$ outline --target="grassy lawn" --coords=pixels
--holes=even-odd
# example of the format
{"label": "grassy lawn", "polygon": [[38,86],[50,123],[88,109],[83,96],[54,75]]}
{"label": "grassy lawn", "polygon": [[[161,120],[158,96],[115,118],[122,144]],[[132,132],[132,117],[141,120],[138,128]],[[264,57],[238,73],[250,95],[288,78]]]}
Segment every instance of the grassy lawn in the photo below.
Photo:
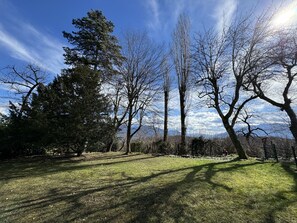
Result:
{"label": "grassy lawn", "polygon": [[294,166],[278,164],[270,162],[264,163],[255,160],[241,161],[227,161],[161,157],[139,154],[134,154],[127,156],[117,153],[99,154],[95,153],[82,158],[62,159],[31,159],[0,162],[0,222],[135,222],[261,222],[297,222],[297,175],[294,171]]}

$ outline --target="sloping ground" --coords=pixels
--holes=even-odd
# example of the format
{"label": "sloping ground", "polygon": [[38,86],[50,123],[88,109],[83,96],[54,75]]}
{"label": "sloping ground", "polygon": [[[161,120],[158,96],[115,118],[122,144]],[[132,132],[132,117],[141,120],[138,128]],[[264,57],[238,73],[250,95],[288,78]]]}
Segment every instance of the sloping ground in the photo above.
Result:
{"label": "sloping ground", "polygon": [[297,176],[292,166],[272,163],[263,163],[255,160],[241,161],[222,161],[150,156],[150,155],[135,154],[124,156],[119,153],[99,154],[94,153],[84,158],[68,160],[58,159],[32,159],[8,161],[0,163],[0,222],[128,222],[249,222],[297,222]]}

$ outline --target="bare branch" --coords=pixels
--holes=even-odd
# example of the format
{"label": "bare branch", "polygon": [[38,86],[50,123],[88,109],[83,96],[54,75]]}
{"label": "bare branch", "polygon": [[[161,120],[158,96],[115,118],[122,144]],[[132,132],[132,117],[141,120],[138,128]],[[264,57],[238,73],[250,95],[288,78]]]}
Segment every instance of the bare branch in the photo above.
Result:
{"label": "bare branch", "polygon": [[22,97],[22,102],[20,106],[20,108],[18,112],[20,116],[21,116],[26,107],[28,107],[29,102],[33,92],[38,88],[36,87],[43,85],[46,81],[47,76],[44,72],[43,73],[39,67],[29,64],[22,70],[21,71],[14,66],[9,66],[1,72],[0,81],[1,82],[10,86],[10,89],[14,90],[16,94],[20,94]]}

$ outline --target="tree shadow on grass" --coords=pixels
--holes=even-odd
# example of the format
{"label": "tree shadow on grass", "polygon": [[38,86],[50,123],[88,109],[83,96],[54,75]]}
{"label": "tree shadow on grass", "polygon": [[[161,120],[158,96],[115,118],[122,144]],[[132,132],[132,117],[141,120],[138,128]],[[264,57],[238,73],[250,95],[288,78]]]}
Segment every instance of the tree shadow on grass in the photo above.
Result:
{"label": "tree shadow on grass", "polygon": [[117,159],[128,158],[144,155],[140,153],[127,154],[125,153],[100,153],[99,157],[97,154],[94,156],[92,156],[92,153],[85,153],[78,157],[76,156],[69,156],[71,157],[65,156],[48,156],[47,158],[52,161],[58,163],[74,163],[87,161],[91,161]]}
{"label": "tree shadow on grass", "polygon": [[[113,181],[106,185],[98,185],[98,187],[76,188],[71,194],[69,190],[57,189],[51,189],[44,196],[33,199],[27,199],[20,202],[16,205],[7,206],[5,209],[0,211],[0,215],[7,216],[12,215],[16,211],[20,211],[25,213],[38,212],[42,215],[48,216],[46,222],[58,221],[69,222],[85,219],[94,222],[161,222],[169,219],[175,222],[198,222],[197,216],[187,214],[190,207],[181,202],[184,196],[193,189],[202,185],[215,189],[219,188],[227,193],[232,193],[232,187],[216,181],[213,177],[220,172],[231,172],[244,167],[263,164],[258,162],[252,163],[245,163],[239,164],[234,161],[222,162],[209,163],[192,167],[188,167],[172,170],[168,170],[142,177],[128,177],[124,180]],[[176,182],[171,181],[163,185],[150,184],[155,180],[166,178],[173,176],[175,174],[184,174],[186,175]],[[48,207],[54,206],[62,202],[68,204],[57,213],[50,215],[50,210]],[[219,165],[227,165],[223,167],[218,168]],[[88,199],[92,200],[90,206]]]}
{"label": "tree shadow on grass", "polygon": [[[214,178],[218,173],[225,172],[235,172],[240,170],[245,167],[264,164],[259,162],[245,163],[240,163],[233,161],[226,162],[213,162],[195,166],[163,171],[146,176],[140,177],[127,176],[124,171],[122,174],[126,179],[114,180],[105,185],[91,186],[93,187],[77,186],[73,191],[65,190],[62,188],[51,189],[43,196],[33,199],[26,199],[15,205],[6,206],[5,210],[0,208],[0,216],[11,216],[18,212],[28,213],[37,212],[44,216],[47,219],[41,222],[71,222],[75,221],[98,222],[160,222],[164,221],[179,222],[205,222],[205,218],[197,219],[197,215],[189,213],[190,205],[182,202],[184,197],[198,187],[206,187],[211,194],[211,190],[218,190],[222,191],[226,194],[233,192],[233,188]],[[280,200],[265,213],[262,214],[267,218],[262,222],[275,222],[274,215],[275,211],[280,211],[287,206],[296,202],[296,198],[287,200],[281,199],[287,191],[276,193]],[[167,184],[157,185],[153,181],[172,178],[176,173],[182,177],[176,182],[169,180]],[[288,166],[283,166],[284,170],[294,178],[295,186],[292,190],[297,192],[297,179],[296,174]],[[59,205],[62,201],[66,205],[56,212],[52,213],[49,207]],[[276,203],[267,199],[264,196],[260,198],[265,202]],[[21,220],[15,217],[16,221]],[[223,220],[220,222],[229,222]],[[118,163],[114,162],[109,165]]]}
{"label": "tree shadow on grass", "polygon": [[[241,164],[235,162],[232,166],[233,161],[227,161],[229,162],[217,163],[210,163],[198,166],[163,172],[142,178],[138,180],[138,183],[145,183],[158,177],[162,177],[169,174],[191,170],[190,172],[186,174],[183,180],[176,182],[172,182],[164,187],[156,187],[147,192],[143,191],[133,198],[124,203],[119,204],[127,207],[124,210],[134,210],[135,216],[128,222],[161,222],[165,221],[176,222],[208,222],[207,215],[206,212],[204,218],[197,218],[197,216],[189,214],[190,206],[182,202],[180,202],[187,193],[191,193],[193,188],[206,184],[213,189],[217,189],[219,188],[225,192],[227,201],[228,199],[228,192],[231,198],[233,189],[233,188],[220,182],[214,181],[214,177],[217,173],[224,172],[233,172],[245,167],[265,164],[260,162]],[[294,177],[295,185],[292,191],[280,191],[275,193],[272,199],[266,197],[265,194],[259,193],[256,201],[260,201],[263,203],[257,208],[263,208],[263,212],[253,218],[248,220],[237,218],[233,216],[233,220],[228,219],[228,214],[224,214],[227,219],[221,219],[220,222],[248,222],[268,222],[266,223],[276,222],[275,213],[283,210],[290,205],[297,203],[297,196],[290,198],[285,198],[286,193],[297,193],[297,177],[293,170],[288,166],[284,166],[287,172]],[[255,207],[248,207],[248,201],[243,201],[244,206],[224,207],[222,203],[218,210],[212,210],[219,215],[220,211],[220,208],[227,212],[229,208],[233,208],[244,209],[239,211],[244,211],[251,212],[255,211]],[[219,165],[223,165],[226,164],[231,164],[229,166],[222,168],[215,168]],[[280,218],[278,222],[291,222],[284,219]],[[291,216],[294,223],[296,220],[296,216]],[[115,218],[111,217],[106,222],[112,221]],[[117,208],[117,206],[109,206],[110,209]],[[268,202],[268,210],[265,209]],[[243,196],[250,196],[249,193]],[[253,196],[248,198],[253,200]]]}
{"label": "tree shadow on grass", "polygon": [[[8,180],[29,177],[40,177],[45,175],[58,173],[70,171],[80,170],[102,166],[106,166],[118,164],[127,163],[155,158],[154,156],[142,157],[138,154],[126,155],[122,155],[110,156],[107,158],[108,162],[101,162],[100,163],[101,159],[93,159],[100,161],[97,163],[85,164],[80,164],[82,163],[77,161],[71,162],[70,161],[64,162],[42,162],[44,161],[23,162],[3,163],[0,166],[0,180]],[[118,160],[123,159],[125,160]]]}
{"label": "tree shadow on grass", "polygon": [[[208,185],[211,189],[215,189],[219,188],[226,191],[228,193],[232,192],[233,188],[219,182],[217,182],[213,179],[216,174],[220,172],[232,172],[239,168],[255,165],[261,163],[237,164],[224,168],[216,169],[216,166],[224,164],[231,164],[237,160],[233,160],[231,161],[215,163],[210,163],[193,167],[180,169],[176,171],[192,170],[184,176],[184,179],[178,182],[172,183],[151,193],[140,196],[133,200],[134,206],[135,208],[141,205],[145,206],[141,212],[140,210],[131,222],[162,222],[162,219],[169,219],[174,222],[198,222],[197,216],[187,214],[188,210],[192,208],[186,204],[180,202],[187,194],[192,192],[192,190],[204,184]],[[172,197],[177,195],[175,202],[173,202]],[[166,214],[164,217],[164,210],[168,210]],[[196,176],[202,171],[202,175]],[[149,179],[141,179],[146,181]],[[170,173],[177,172],[173,171]],[[159,174],[163,175],[164,173]]]}
{"label": "tree shadow on grass", "polygon": [[[275,197],[278,201],[276,204],[274,200],[268,202],[275,203],[275,204],[276,205],[272,206],[267,214],[267,219],[266,217],[267,222],[272,223],[276,222],[276,218],[277,218],[276,214],[279,213],[283,212],[288,207],[297,203],[297,175],[296,170],[295,172],[293,168],[294,168],[293,164],[289,163],[281,163],[282,168],[283,168],[288,175],[291,176],[294,181],[294,185],[291,189],[291,190],[280,191],[276,193]],[[297,222],[297,217],[294,218],[296,219],[291,219],[292,222]],[[295,194],[295,196],[288,198],[287,194],[288,195],[293,195],[291,194]],[[284,182],[279,182],[282,183]]]}

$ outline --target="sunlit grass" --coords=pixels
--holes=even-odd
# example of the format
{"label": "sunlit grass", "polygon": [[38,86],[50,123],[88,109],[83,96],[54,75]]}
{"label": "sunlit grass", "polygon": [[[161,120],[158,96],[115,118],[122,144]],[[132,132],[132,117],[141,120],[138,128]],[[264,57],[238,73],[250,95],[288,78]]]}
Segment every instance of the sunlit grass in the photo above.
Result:
{"label": "sunlit grass", "polygon": [[155,157],[148,155],[136,154],[125,156],[117,153],[87,155],[86,158],[67,160],[37,159],[6,161],[0,164],[0,222],[297,222],[297,177],[292,166],[278,164],[270,162],[264,163],[255,160],[241,161],[224,161],[163,157]]}

